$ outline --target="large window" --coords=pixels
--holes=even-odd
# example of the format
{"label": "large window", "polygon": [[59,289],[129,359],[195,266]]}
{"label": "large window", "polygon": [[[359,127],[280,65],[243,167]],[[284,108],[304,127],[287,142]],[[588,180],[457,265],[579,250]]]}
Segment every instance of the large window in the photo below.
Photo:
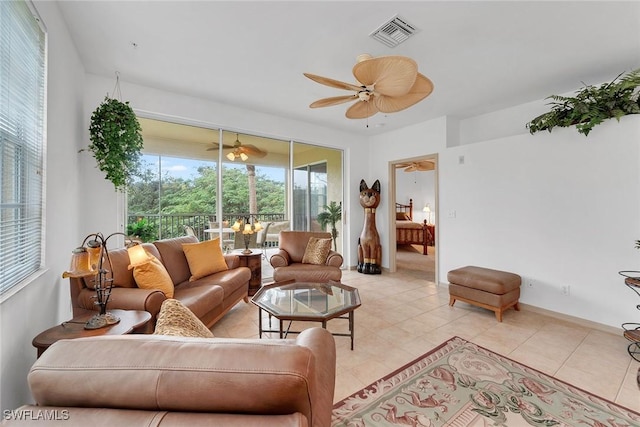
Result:
{"label": "large window", "polygon": [[45,34],[27,4],[21,1],[0,1],[0,228],[0,296],[36,272],[42,266],[43,182],[44,169],[43,150],[45,78]]}
{"label": "large window", "polygon": [[[316,231],[320,229],[317,216],[330,201],[342,202],[342,151],[318,146],[217,129],[211,129],[139,117],[144,141],[144,173],[128,190],[127,214],[128,233],[147,241],[192,233],[201,240],[220,237],[224,249],[233,250],[243,249],[247,245],[268,255],[268,250],[277,250],[280,231],[291,229]],[[248,220],[260,222],[264,229],[247,237],[233,231],[233,223]]]}
{"label": "large window", "polygon": [[[287,220],[287,202],[286,183],[289,164],[288,142],[223,131],[140,118],[144,142],[143,173],[129,189],[127,206],[128,214],[128,234],[137,236],[146,241],[185,234],[185,225],[201,240],[221,235],[231,249],[237,249],[237,245],[229,230],[236,220],[249,217],[264,223]],[[258,245],[257,236],[252,236],[251,245]],[[218,191],[220,178],[224,191]]]}

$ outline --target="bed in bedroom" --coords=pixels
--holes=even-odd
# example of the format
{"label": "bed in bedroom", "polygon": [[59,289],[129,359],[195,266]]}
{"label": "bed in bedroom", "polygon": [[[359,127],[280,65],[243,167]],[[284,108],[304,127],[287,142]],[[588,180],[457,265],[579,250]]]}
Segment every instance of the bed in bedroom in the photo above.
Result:
{"label": "bed in bedroom", "polygon": [[396,203],[396,241],[397,245],[423,245],[423,255],[428,255],[427,249],[429,245],[434,245],[434,239],[433,235],[435,231],[434,226],[428,225],[426,219],[422,223],[413,221],[413,202],[411,198],[408,205]]}

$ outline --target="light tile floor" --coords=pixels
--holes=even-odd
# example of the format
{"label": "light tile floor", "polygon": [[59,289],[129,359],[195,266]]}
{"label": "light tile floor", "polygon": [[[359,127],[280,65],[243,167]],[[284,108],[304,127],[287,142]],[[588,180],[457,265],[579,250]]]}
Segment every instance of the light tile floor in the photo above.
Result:
{"label": "light tile floor", "polygon": [[[362,306],[355,311],[355,349],[351,351],[349,337],[336,337],[337,359],[337,374],[334,400],[337,402],[425,353],[453,336],[463,338],[631,409],[640,412],[640,392],[636,378],[640,363],[632,359],[627,352],[628,341],[621,336],[524,309],[518,312],[511,310],[505,312],[502,324],[497,322],[492,312],[459,302],[452,308],[448,306],[448,291],[446,287],[398,273],[377,275],[365,275],[352,271],[343,271],[343,283],[359,288]],[[216,336],[227,337],[258,338],[258,309],[254,304],[241,302],[211,329]],[[329,330],[346,332],[347,321],[336,319],[328,323]],[[320,325],[319,323],[293,324],[296,329]]]}

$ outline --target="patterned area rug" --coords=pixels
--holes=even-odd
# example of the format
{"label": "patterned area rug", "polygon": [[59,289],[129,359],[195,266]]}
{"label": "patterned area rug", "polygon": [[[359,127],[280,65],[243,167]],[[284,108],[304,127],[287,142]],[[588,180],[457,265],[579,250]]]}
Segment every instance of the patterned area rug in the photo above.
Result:
{"label": "patterned area rug", "polygon": [[334,405],[331,426],[395,426],[399,425],[472,427],[499,426],[517,427],[522,426],[628,427],[640,425],[640,414],[615,404],[460,338],[456,336],[423,356],[382,379]]}

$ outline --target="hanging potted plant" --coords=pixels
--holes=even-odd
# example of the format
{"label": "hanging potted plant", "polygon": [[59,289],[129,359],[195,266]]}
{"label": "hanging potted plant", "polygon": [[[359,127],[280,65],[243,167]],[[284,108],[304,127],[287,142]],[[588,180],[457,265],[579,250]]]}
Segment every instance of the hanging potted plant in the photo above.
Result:
{"label": "hanging potted plant", "polygon": [[88,148],[95,158],[97,163],[97,167],[106,174],[105,178],[112,182],[116,190],[124,191],[138,171],[143,143],[140,125],[134,112],[127,102],[123,102],[106,96],[104,100],[93,113],[89,130],[91,143]]}
{"label": "hanging potted plant", "polygon": [[331,232],[334,245],[334,250],[337,251],[337,242],[338,232],[336,228],[336,224],[341,220],[341,206],[334,201],[333,201],[323,207],[324,211],[317,215],[317,219],[323,229],[325,229],[327,225],[331,224]]}
{"label": "hanging potted plant", "polygon": [[640,114],[639,96],[640,80],[640,68],[629,73],[621,78],[622,73],[611,82],[596,87],[590,85],[577,92],[575,97],[569,97],[554,95],[547,98],[554,100],[549,104],[552,110],[533,119],[526,125],[531,134],[543,130],[551,131],[554,127],[563,127],[576,126],[578,132],[587,136],[593,127],[610,118],[614,118],[618,120],[625,115],[634,114]]}

